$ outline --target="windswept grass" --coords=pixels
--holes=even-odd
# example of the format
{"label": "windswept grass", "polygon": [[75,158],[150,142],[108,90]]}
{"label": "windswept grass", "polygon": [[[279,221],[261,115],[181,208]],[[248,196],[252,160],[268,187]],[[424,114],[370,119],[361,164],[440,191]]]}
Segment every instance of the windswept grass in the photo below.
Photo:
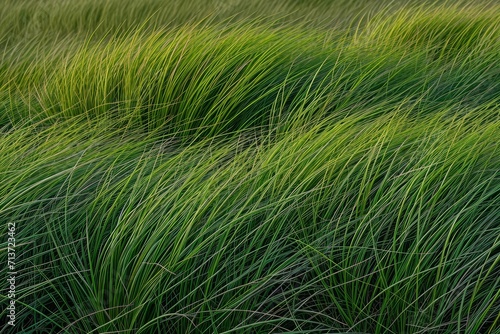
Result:
{"label": "windswept grass", "polygon": [[[453,3],[310,1],[191,2],[159,1],[23,1],[5,1],[0,32],[0,219],[5,237],[8,222],[16,222],[16,327],[2,326],[2,333],[500,333],[500,100],[500,7],[493,2]],[[10,301],[4,291],[0,295],[3,305]],[[6,236],[2,241],[2,255],[7,251]],[[2,308],[2,324],[8,313]]]}

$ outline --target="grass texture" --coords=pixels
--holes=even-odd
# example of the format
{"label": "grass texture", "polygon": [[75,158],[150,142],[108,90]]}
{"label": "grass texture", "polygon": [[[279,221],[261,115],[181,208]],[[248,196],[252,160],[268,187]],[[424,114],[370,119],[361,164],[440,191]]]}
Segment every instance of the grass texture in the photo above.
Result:
{"label": "grass texture", "polygon": [[[1,326],[2,333],[500,333],[500,5],[487,1],[260,1],[58,0],[4,0],[0,12],[0,208],[2,260],[7,261],[7,223],[16,223],[16,326]],[[7,317],[7,289],[1,289],[2,324]],[[0,267],[5,286],[7,265]]]}

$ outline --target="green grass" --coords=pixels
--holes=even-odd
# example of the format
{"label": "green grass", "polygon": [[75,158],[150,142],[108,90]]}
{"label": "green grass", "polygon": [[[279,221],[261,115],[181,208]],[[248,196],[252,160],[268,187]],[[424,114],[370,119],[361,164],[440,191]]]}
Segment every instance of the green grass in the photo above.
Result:
{"label": "green grass", "polygon": [[500,43],[500,7],[496,2],[404,1],[193,1],[188,4],[173,0],[109,1],[5,0],[0,12],[0,209],[2,266],[1,323],[7,322],[7,223],[16,223],[16,326],[1,326],[1,333],[500,333]]}

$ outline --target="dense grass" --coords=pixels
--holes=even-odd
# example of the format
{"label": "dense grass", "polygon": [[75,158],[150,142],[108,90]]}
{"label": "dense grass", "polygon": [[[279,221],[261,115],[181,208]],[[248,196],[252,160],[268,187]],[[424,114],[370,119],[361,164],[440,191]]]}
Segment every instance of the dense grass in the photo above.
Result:
{"label": "dense grass", "polygon": [[[500,14],[500,6],[494,2],[346,1],[192,1],[82,1],[4,1],[0,17],[0,215],[2,226],[1,257],[7,259],[7,222],[16,222],[16,327],[2,326],[1,333],[500,333]],[[5,288],[1,293],[3,325],[9,300]],[[7,266],[1,265],[2,278],[7,276]]]}

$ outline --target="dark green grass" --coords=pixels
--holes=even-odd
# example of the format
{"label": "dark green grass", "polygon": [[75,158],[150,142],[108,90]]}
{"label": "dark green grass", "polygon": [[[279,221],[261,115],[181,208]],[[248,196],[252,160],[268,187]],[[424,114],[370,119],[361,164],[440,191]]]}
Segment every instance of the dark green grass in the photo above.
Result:
{"label": "dark green grass", "polygon": [[[500,333],[500,107],[500,8],[494,2],[459,3],[283,1],[219,2],[129,1],[5,1],[0,30],[0,218],[3,225],[2,256],[6,260],[7,222],[16,222],[17,290],[16,327],[1,326],[2,333]],[[3,324],[8,299],[4,290],[0,295]],[[0,265],[3,278],[8,268]]]}

